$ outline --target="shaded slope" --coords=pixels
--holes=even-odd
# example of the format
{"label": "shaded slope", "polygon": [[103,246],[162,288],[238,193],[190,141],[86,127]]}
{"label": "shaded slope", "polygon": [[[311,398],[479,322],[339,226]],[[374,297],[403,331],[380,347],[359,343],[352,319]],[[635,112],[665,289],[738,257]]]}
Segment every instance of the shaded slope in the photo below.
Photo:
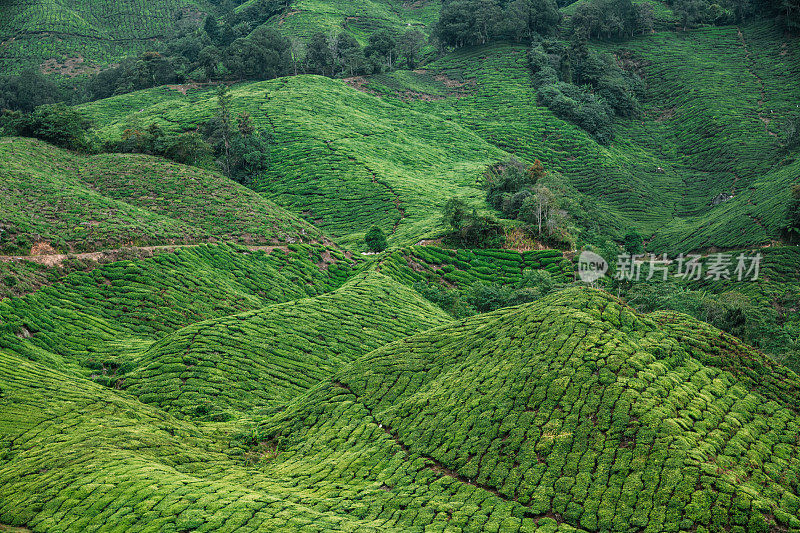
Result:
{"label": "shaded slope", "polygon": [[273,244],[322,238],[316,229],[248,189],[218,174],[148,156],[120,154],[80,155],[29,139],[5,138],[0,144],[0,187],[4,192],[0,197],[0,251],[27,254],[32,244],[43,241],[58,249],[88,251],[125,245],[166,244],[220,240],[248,243]]}
{"label": "shaded slope", "polygon": [[[24,297],[0,300],[0,346],[34,360],[45,362],[56,368],[69,368],[87,373],[91,370],[111,380],[121,365],[129,364],[133,354],[147,348],[153,341],[192,323],[326,292],[340,286],[348,278],[352,265],[340,252],[317,245],[293,245],[285,250],[277,248],[268,253],[224,245],[182,249],[141,261],[120,261],[104,265],[89,272],[74,272],[60,282]],[[332,254],[326,263],[323,254]]]}
{"label": "shaded slope", "polygon": [[363,354],[392,341],[449,322],[449,316],[413,291],[378,273],[358,274],[335,292],[313,298],[269,306],[258,310],[194,324],[172,334],[152,346],[137,363],[137,369],[124,377],[121,386],[143,401],[173,412],[194,415],[231,409],[246,412],[287,402]]}
{"label": "shaded slope", "polygon": [[[321,229],[346,244],[359,244],[369,226],[377,224],[388,234],[390,243],[411,244],[432,231],[440,222],[439,208],[452,196],[465,197],[477,206],[485,206],[484,193],[475,182],[488,165],[508,156],[468,130],[440,118],[384,102],[380,99],[353,89],[342,82],[318,76],[298,76],[235,86],[230,91],[232,112],[247,111],[253,117],[254,123],[274,136],[268,172],[253,180],[253,187],[267,197],[301,215]],[[108,138],[116,138],[132,123],[145,124],[153,121],[171,132],[192,129],[211,118],[218,104],[214,91],[167,95],[162,88],[133,94],[133,101],[126,95],[84,105],[80,108],[104,126],[101,133]]]}
{"label": "shaded slope", "polygon": [[[434,521],[437,516],[410,488],[416,483],[439,484],[444,495],[461,493],[470,511],[453,510],[449,526],[494,529],[501,523],[512,531],[552,521],[590,530],[722,530],[737,526],[750,530],[800,530],[800,500],[797,487],[800,387],[798,376],[724,334],[689,318],[676,318],[669,326],[663,316],[639,316],[606,294],[588,289],[562,291],[537,303],[483,315],[376,350],[282,414],[262,424],[262,438],[282,438],[284,452],[265,469],[269,475],[314,491],[315,484],[353,475],[363,484],[382,483],[414,510],[396,520]],[[363,516],[376,516],[385,502],[361,499]],[[495,496],[505,502],[491,514],[473,504]],[[390,435],[394,447],[374,443],[380,431]],[[401,464],[414,469],[391,475],[391,466]]]}

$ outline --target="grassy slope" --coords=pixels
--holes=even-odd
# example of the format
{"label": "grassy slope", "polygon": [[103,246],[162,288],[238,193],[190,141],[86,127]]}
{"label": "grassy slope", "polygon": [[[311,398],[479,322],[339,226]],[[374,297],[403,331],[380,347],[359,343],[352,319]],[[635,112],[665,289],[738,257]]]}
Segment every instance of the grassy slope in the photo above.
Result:
{"label": "grassy slope", "polygon": [[565,259],[559,250],[548,250],[519,252],[511,250],[494,250],[444,249],[433,246],[414,246],[394,251],[382,258],[375,268],[402,283],[412,285],[417,282],[426,281],[449,287],[466,288],[477,282],[488,282],[515,285],[521,281],[525,271],[542,269],[550,273],[556,282],[568,282],[574,279],[572,262]]}
{"label": "grassy slope", "polygon": [[46,241],[61,251],[91,251],[123,245],[147,245],[200,242],[218,240],[257,244],[273,244],[322,238],[316,229],[248,189],[218,174],[147,156],[122,154],[80,155],[27,139],[5,138],[0,141],[0,187],[4,192],[0,199],[0,253],[27,254],[33,242]]}
{"label": "grassy slope", "polygon": [[[246,110],[252,115],[256,125],[273,133],[275,140],[270,152],[271,163],[269,171],[255,180],[254,188],[276,202],[303,216],[344,244],[356,245],[371,224],[378,224],[388,235],[391,244],[410,244],[432,231],[440,221],[439,207],[449,198],[456,195],[468,198],[477,205],[485,205],[482,192],[474,183],[486,166],[504,157],[504,153],[462,127],[436,117],[396,106],[355,90],[340,82],[317,76],[300,76],[270,81],[237,85],[231,91],[234,111]],[[216,105],[216,93],[197,91],[185,95],[157,89],[84,105],[82,109],[104,126],[102,136],[115,137],[132,124],[148,125],[152,120],[171,130],[189,129],[213,116]]]}
{"label": "grassy slope", "polygon": [[[628,50],[641,63],[649,85],[642,119],[619,121],[615,142],[606,147],[536,103],[523,46],[501,44],[455,52],[429,65],[426,71],[402,71],[370,78],[366,88],[384,97],[359,94],[335,81],[307,76],[239,86],[234,92],[235,105],[248,110],[277,136],[272,169],[256,186],[270,197],[304,215],[348,245],[358,240],[367,224],[378,223],[388,232],[400,221],[392,242],[402,245],[422,236],[438,223],[432,212],[448,195],[463,195],[481,206],[480,192],[471,187],[482,165],[511,151],[526,159],[540,158],[547,168],[564,175],[573,213],[583,226],[598,222],[608,232],[622,234],[632,227],[652,238],[651,249],[679,251],[717,246],[736,248],[765,242],[777,235],[790,184],[800,163],[786,157],[780,145],[783,123],[799,94],[790,80],[800,75],[800,50],[768,24],[743,27],[741,39],[736,27],[712,28],[679,33],[664,31],[616,44],[597,45],[610,51]],[[103,135],[116,136],[125,126],[156,121],[174,129],[189,128],[212,115],[213,98],[201,91],[182,96],[162,88],[86,105],[84,109],[106,125]],[[709,203],[720,192],[735,192],[736,198],[715,208]],[[692,94],[680,89],[688,84],[694,88]]]}
{"label": "grassy slope", "polygon": [[[694,249],[712,245],[734,247],[763,242],[776,234],[788,194],[786,190],[797,171],[797,163],[781,168],[786,163],[779,145],[782,124],[800,93],[788,79],[796,79],[800,70],[800,51],[794,41],[787,40],[772,26],[762,24],[743,28],[744,46],[735,27],[705,29],[683,33],[663,32],[604,47],[610,51],[631,50],[637,59],[647,62],[643,70],[649,83],[643,119],[619,122],[616,140],[608,147],[600,146],[581,130],[554,117],[548,110],[536,105],[523,46],[498,45],[461,51],[432,63],[424,73],[401,72],[373,78],[366,88],[403,98],[402,105],[457,121],[497,146],[529,159],[539,157],[548,168],[560,171],[579,192],[589,197],[582,206],[594,216],[611,215],[602,223],[608,228],[623,231],[632,226],[653,237],[653,249]],[[467,94],[449,96],[429,81],[443,75],[466,84]],[[739,197],[714,209],[709,203],[717,193],[734,191]],[[407,91],[436,96],[426,99]]]}
{"label": "grassy slope", "polygon": [[365,46],[370,34],[383,28],[397,34],[413,27],[427,35],[438,18],[440,7],[439,0],[402,1],[398,0],[295,0],[288,13],[274,18],[270,24],[286,34],[306,40],[315,32],[321,31],[326,34],[332,31],[346,30]]}
{"label": "grassy slope", "polygon": [[317,297],[270,306],[249,312],[197,323],[173,333],[153,345],[136,363],[137,369],[123,377],[122,387],[146,402],[171,412],[194,415],[223,410],[251,412],[286,403],[359,356],[394,340],[449,322],[447,315],[413,291],[378,273],[359,274],[336,291]]}
{"label": "grassy slope", "polygon": [[351,263],[339,252],[317,245],[291,245],[292,249],[250,252],[242,248],[220,245],[185,249],[139,261],[120,261],[99,267],[89,272],[73,272],[60,282],[23,297],[0,301],[0,346],[33,360],[84,374],[95,373],[101,379],[112,380],[120,367],[129,369],[135,355],[163,336],[193,323],[327,292],[343,284],[351,270]]}
{"label": "grassy slope", "polygon": [[[262,438],[283,438],[279,457],[265,467],[269,476],[323,496],[326,484],[343,469],[365,488],[381,484],[388,496],[353,493],[351,506],[363,516],[410,528],[443,519],[453,529],[518,531],[556,522],[593,531],[634,528],[646,531],[687,530],[699,525],[721,530],[738,525],[750,530],[781,524],[800,529],[796,480],[800,464],[793,453],[800,430],[796,420],[798,376],[717,331],[685,317],[667,315],[639,316],[599,291],[570,290],[533,304],[480,316],[378,349],[262,426]],[[438,505],[426,501],[426,491],[411,486],[435,487],[441,494]],[[458,498],[464,505],[447,504],[447,498]]]}
{"label": "grassy slope", "polygon": [[707,528],[711,530],[781,528],[800,530],[797,443],[798,377],[720,332],[685,317],[668,313],[640,316],[600,291],[578,289],[552,295],[537,303],[504,310],[435,329],[373,351],[260,424],[248,447],[142,404],[129,396],[0,352],[0,522],[43,530],[81,531],[105,523],[114,529],[226,531],[275,530],[423,531],[558,531],[638,528],[647,531]]}
{"label": "grassy slope", "polygon": [[122,57],[153,47],[153,42],[171,36],[179,26],[197,27],[202,20],[202,11],[207,11],[208,4],[202,0],[159,0],[155,2],[142,0],[123,0],[115,2],[99,2],[95,0],[8,0],[0,11],[0,69],[4,72],[14,72],[32,66],[40,66],[45,60],[53,58],[62,65],[69,59],[82,58],[79,68],[104,66]]}

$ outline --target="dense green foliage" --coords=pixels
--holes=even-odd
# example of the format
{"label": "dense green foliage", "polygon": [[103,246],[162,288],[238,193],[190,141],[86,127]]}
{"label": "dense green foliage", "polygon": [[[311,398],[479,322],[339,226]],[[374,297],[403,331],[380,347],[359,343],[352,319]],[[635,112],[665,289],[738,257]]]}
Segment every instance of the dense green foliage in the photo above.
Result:
{"label": "dense green foliage", "polygon": [[463,46],[483,44],[500,40],[514,40],[520,42],[528,42],[535,35],[553,33],[562,17],[554,0],[514,0],[502,3],[496,0],[447,0],[442,3],[441,14],[432,32],[442,45],[458,48]]}
{"label": "dense green foliage", "polygon": [[[800,86],[797,0],[407,0],[124,0],[108,6],[90,0],[12,2],[0,10],[0,100],[0,174],[0,255],[0,272],[0,532],[189,531],[587,532],[800,533],[800,249],[788,242],[800,238]],[[629,281],[620,260],[639,256],[643,274],[651,252],[699,253],[707,273],[717,251],[763,256],[757,282],[716,276]],[[599,253],[611,262],[606,276],[585,286],[578,266],[583,250]]]}
{"label": "dense green foliage", "polygon": [[[795,480],[800,466],[791,449],[800,433],[796,416],[798,377],[710,327],[675,314],[638,315],[602,292],[582,288],[549,296],[537,303],[480,316],[387,345],[357,360],[274,414],[263,413],[258,428],[243,428],[232,442],[221,424],[216,431],[174,417],[124,394],[0,351],[0,495],[0,521],[41,530],[81,531],[113,522],[117,529],[278,530],[432,530],[585,531],[624,529],[628,523],[650,530],[681,529],[794,530],[800,527]],[[368,292],[385,282],[369,276],[360,281]],[[38,493],[48,502],[42,505],[24,495]],[[273,324],[287,324],[276,306]],[[243,323],[268,314],[247,314]],[[330,298],[346,298],[347,288]],[[246,342],[246,329],[237,338]]]}
{"label": "dense green foliage", "polygon": [[80,112],[61,103],[55,104],[46,104],[36,107],[34,111],[28,113],[3,111],[0,117],[0,134],[37,138],[67,149],[85,152],[92,151],[94,147],[88,135],[91,124]]}

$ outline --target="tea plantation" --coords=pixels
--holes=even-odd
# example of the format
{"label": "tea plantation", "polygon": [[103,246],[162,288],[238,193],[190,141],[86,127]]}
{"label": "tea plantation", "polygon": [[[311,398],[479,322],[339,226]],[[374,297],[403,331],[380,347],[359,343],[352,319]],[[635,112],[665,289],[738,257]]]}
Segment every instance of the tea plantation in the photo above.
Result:
{"label": "tea plantation", "polygon": [[0,346],[36,361],[45,362],[56,368],[113,381],[120,368],[129,368],[135,354],[146,349],[158,338],[194,323],[323,293],[335,289],[345,282],[354,265],[336,250],[331,251],[321,245],[294,245],[290,248],[251,252],[245,248],[219,245],[188,248],[138,261],[120,261],[101,266],[93,270],[72,272],[62,281],[21,298],[13,298],[0,301]]}
{"label": "tea plantation", "polygon": [[[318,76],[297,76],[270,81],[236,85],[230,91],[232,113],[248,111],[256,125],[272,135],[274,139],[269,150],[269,166],[264,175],[253,177],[253,189],[311,222],[344,245],[359,245],[370,225],[378,225],[388,235],[389,243],[412,244],[439,227],[441,206],[452,196],[465,197],[478,206],[485,206],[484,194],[476,182],[487,166],[508,156],[468,130],[434,116],[402,108],[351,88],[341,82]],[[154,122],[167,131],[181,131],[195,128],[215,116],[217,104],[216,92],[210,90],[190,92],[186,95],[163,89],[155,89],[98,101],[80,108],[104,127],[99,132],[106,138],[117,138],[132,125],[146,126]]]}
{"label": "tea plantation", "polygon": [[[37,530],[83,531],[103,526],[116,530],[165,531],[334,530],[357,531],[595,531],[606,530],[791,531],[800,529],[797,477],[800,469],[794,450],[800,430],[796,415],[800,383],[796,375],[728,336],[684,316],[666,313],[639,315],[599,290],[573,289],[530,304],[483,315],[421,333],[368,353],[251,427],[183,421],[123,393],[0,351],[0,443],[0,521]],[[387,281],[372,273],[337,292],[341,298],[361,283],[383,292]],[[239,368],[224,368],[235,383]],[[295,354],[309,353],[307,347],[297,346]],[[269,316],[267,310],[243,317]]]}
{"label": "tea plantation", "polygon": [[254,192],[218,174],[147,156],[131,154],[106,154],[86,156],[59,149],[38,141],[18,138],[0,139],[0,189],[4,192],[0,197],[0,254],[27,255],[35,243],[45,243],[60,252],[77,252],[101,250],[122,246],[138,246],[219,241],[253,244],[282,244],[288,242],[322,240],[320,232]]}
{"label": "tea plantation", "polygon": [[167,411],[192,416],[224,417],[227,409],[249,412],[286,403],[361,355],[395,340],[449,322],[449,317],[415,292],[377,273],[358,274],[336,291],[321,296],[277,305],[194,324],[169,335],[152,346],[136,363],[136,370],[122,377],[121,387],[137,396],[141,401],[156,405]]}
{"label": "tea plantation", "polygon": [[[0,533],[188,532],[800,533],[800,108],[800,47],[791,15],[800,13],[796,0],[784,0],[780,16],[738,0],[155,0],[9,0],[0,2],[0,108],[0,159]],[[758,281],[675,275],[677,254],[700,254],[706,270],[717,252],[761,256]],[[669,254],[672,275],[637,283],[615,275],[615,259],[639,256],[643,270],[652,253]],[[61,103],[29,112],[19,88],[49,82],[24,70],[32,66],[50,76]],[[581,252],[599,253],[611,264],[607,277],[590,283],[581,282]],[[619,29],[574,30],[595,15]],[[619,110],[608,93],[630,103],[630,113]],[[598,118],[594,129],[576,116]]]}
{"label": "tea plantation", "polygon": [[9,0],[0,11],[0,71],[7,73],[44,65],[49,60],[53,69],[71,75],[91,73],[127,55],[151,48],[154,41],[170,37],[182,26],[197,27],[208,9],[206,2],[191,0],[160,0],[156,2],[140,0],[125,0],[113,2],[79,1]]}

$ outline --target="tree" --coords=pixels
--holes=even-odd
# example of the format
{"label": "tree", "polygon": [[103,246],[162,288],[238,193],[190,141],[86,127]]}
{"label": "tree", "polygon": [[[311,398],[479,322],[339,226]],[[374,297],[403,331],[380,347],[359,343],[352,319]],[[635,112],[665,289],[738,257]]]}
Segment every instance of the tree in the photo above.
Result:
{"label": "tree", "polygon": [[241,183],[247,183],[256,176],[264,172],[268,166],[271,137],[261,131],[256,129],[249,114],[243,111],[236,116],[237,129],[232,136],[230,155],[231,159],[230,168],[230,176],[235,180]]}
{"label": "tree", "polygon": [[273,29],[264,27],[260,27],[247,38],[236,39],[228,48],[226,56],[226,67],[239,78],[261,80],[270,79],[284,74],[288,69],[290,58],[290,42]]}
{"label": "tree", "polygon": [[290,39],[290,46],[289,50],[291,58],[293,69],[294,75],[298,75],[298,65],[302,65],[305,58],[306,52],[305,46],[301,40],[295,37]]}
{"label": "tree", "polygon": [[643,237],[635,231],[631,231],[624,236],[623,241],[623,247],[628,254],[632,255],[636,255],[644,253],[644,246]]}
{"label": "tree", "polygon": [[52,104],[63,97],[61,89],[49,78],[34,69],[28,69],[17,75],[0,77],[0,109],[18,110],[27,113],[31,112],[39,105]]}
{"label": "tree", "polygon": [[455,231],[460,230],[469,219],[470,210],[466,204],[462,199],[454,197],[448,200],[442,208],[443,222],[447,224]]}
{"label": "tree", "polygon": [[222,157],[220,161],[222,170],[224,174],[230,177],[231,173],[231,139],[232,135],[231,126],[230,101],[230,97],[227,86],[223,85],[219,88],[217,95],[218,105],[216,116],[218,126],[217,128],[221,149],[221,153]]}
{"label": "tree", "polygon": [[369,251],[376,252],[383,252],[388,246],[385,235],[378,226],[372,226],[365,235],[365,243]]}
{"label": "tree", "polygon": [[375,57],[380,61],[385,61],[387,68],[391,70],[393,63],[393,59],[396,53],[396,42],[390,33],[386,30],[380,30],[370,35],[367,46],[364,49],[364,55],[368,58]]}
{"label": "tree", "polygon": [[342,33],[337,37],[336,58],[336,62],[343,73],[347,73],[351,76],[362,69],[364,61],[361,47],[354,37],[346,33]]}
{"label": "tree", "polygon": [[548,230],[548,234],[552,234],[553,229],[552,226],[548,226],[548,221],[553,213],[557,208],[557,203],[554,195],[548,188],[542,185],[538,185],[533,188],[531,196],[525,200],[520,211],[520,217],[527,222],[536,225],[539,236],[545,236],[544,230]]}
{"label": "tree", "polygon": [[0,119],[0,129],[8,134],[41,139],[54,145],[73,150],[87,152],[91,151],[95,148],[88,134],[92,124],[90,120],[73,108],[61,103],[41,105],[31,113],[4,111]]}
{"label": "tree", "polygon": [[425,41],[425,37],[423,33],[416,29],[412,29],[405,32],[398,41],[398,50],[400,54],[405,60],[407,67],[411,69],[415,68],[418,62],[420,53],[423,48]]}
{"label": "tree", "polygon": [[211,79],[215,77],[221,60],[221,55],[219,50],[216,46],[210,45],[205,47],[199,52],[197,62],[199,67],[203,68],[206,78]]}
{"label": "tree", "polygon": [[321,31],[313,34],[307,46],[306,60],[310,71],[317,74],[328,76],[333,76],[334,59],[329,48],[327,38]]}
{"label": "tree", "polygon": [[210,157],[211,151],[210,147],[197,132],[184,132],[179,135],[169,138],[164,147],[163,156],[182,164],[193,165],[197,165]]}

